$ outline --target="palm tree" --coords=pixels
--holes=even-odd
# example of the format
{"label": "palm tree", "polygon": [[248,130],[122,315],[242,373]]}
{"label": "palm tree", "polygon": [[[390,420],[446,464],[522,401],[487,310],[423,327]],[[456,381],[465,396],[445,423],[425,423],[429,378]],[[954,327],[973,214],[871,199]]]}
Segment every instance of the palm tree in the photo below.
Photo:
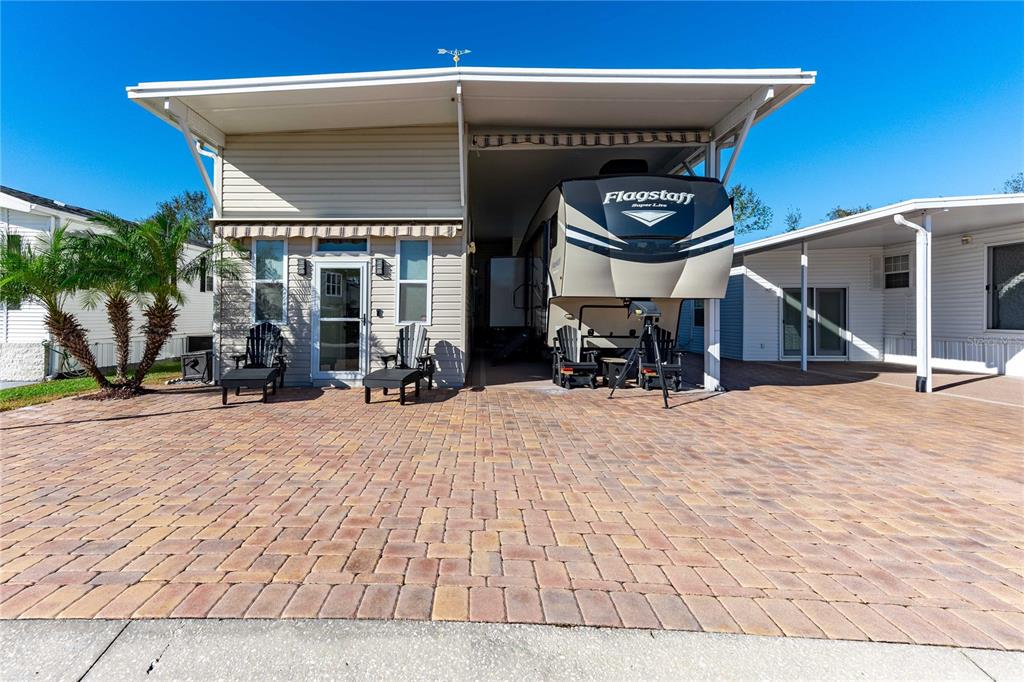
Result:
{"label": "palm tree", "polygon": [[194,240],[196,225],[192,219],[162,212],[145,221],[137,227],[136,235],[140,246],[139,289],[146,297],[147,302],[143,309],[145,321],[143,328],[146,338],[143,354],[128,385],[137,391],[155,362],[163,346],[175,331],[179,305],[185,302],[182,285],[194,283],[211,268],[222,278],[237,278],[241,270],[239,258],[222,256],[236,248],[225,243],[203,248]]}
{"label": "palm tree", "polygon": [[54,340],[72,356],[103,389],[110,389],[110,383],[97,367],[84,328],[73,314],[64,311],[66,300],[81,288],[81,278],[79,267],[82,251],[80,238],[68,231],[68,226],[64,224],[39,242],[36,250],[30,246],[24,249],[8,248],[9,236],[5,234],[0,252],[0,299],[9,304],[27,300],[35,300],[43,306],[46,312],[44,323]]}
{"label": "palm tree", "polygon": [[90,232],[85,241],[87,245],[82,260],[81,271],[83,275],[83,301],[86,307],[93,308],[103,300],[114,338],[116,362],[116,383],[123,384],[127,381],[127,367],[130,360],[130,341],[133,323],[131,307],[133,303],[142,303],[140,284],[141,247],[137,225],[105,211],[93,217],[90,221],[107,228],[102,232]]}

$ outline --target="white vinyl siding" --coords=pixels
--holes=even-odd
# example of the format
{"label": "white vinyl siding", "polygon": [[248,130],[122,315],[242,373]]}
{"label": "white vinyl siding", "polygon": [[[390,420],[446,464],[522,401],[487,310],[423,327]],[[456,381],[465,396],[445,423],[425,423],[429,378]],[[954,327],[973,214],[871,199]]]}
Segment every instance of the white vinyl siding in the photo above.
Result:
{"label": "white vinyl siding", "polygon": [[[432,238],[430,263],[431,283],[431,323],[427,326],[430,351],[436,355],[437,367],[435,379],[441,386],[460,386],[464,383],[466,368],[463,292],[463,244],[460,238]],[[307,385],[311,383],[311,334],[310,323],[312,266],[307,269],[307,275],[300,275],[302,259],[312,258],[312,239],[288,239],[288,324],[281,325],[288,362],[286,385]],[[371,264],[369,278],[370,370],[380,368],[379,355],[395,352],[399,327],[395,324],[397,263],[396,258],[396,238],[373,238],[369,240]],[[250,309],[252,282],[251,260],[242,262],[245,273],[241,281],[223,282],[220,301],[221,367],[229,370],[233,365],[230,355],[244,352],[246,337],[251,326]],[[374,274],[373,259],[383,258],[388,266],[384,277]]]}
{"label": "white vinyl siding", "polygon": [[[851,361],[881,360],[883,344],[883,289],[872,287],[870,262],[881,255],[882,248],[861,248],[818,250],[808,248],[808,287],[839,287],[847,289],[848,354]],[[744,255],[744,302],[741,313],[743,320],[743,360],[776,361],[780,359],[780,321],[782,288],[800,287],[800,250],[797,246],[756,254]],[[723,311],[723,328],[726,323]]]}
{"label": "white vinyl siding", "polygon": [[458,144],[457,129],[453,126],[418,127],[260,134],[228,136],[224,152],[222,204],[224,218],[297,219],[358,218],[452,218],[461,216]]}
{"label": "white vinyl siding", "polygon": [[[993,245],[1021,240],[1024,228],[1021,224],[970,231],[970,243],[963,244],[960,235],[937,238],[933,241],[932,264],[932,301],[933,356],[935,367],[978,372],[993,372],[1024,375],[1024,333],[1002,330],[987,330],[987,313],[988,249]],[[916,312],[914,278],[909,289],[890,289],[885,292],[884,328],[887,359],[896,362],[914,362]],[[914,244],[910,242],[885,247],[885,254],[910,253],[911,272],[915,269]]]}

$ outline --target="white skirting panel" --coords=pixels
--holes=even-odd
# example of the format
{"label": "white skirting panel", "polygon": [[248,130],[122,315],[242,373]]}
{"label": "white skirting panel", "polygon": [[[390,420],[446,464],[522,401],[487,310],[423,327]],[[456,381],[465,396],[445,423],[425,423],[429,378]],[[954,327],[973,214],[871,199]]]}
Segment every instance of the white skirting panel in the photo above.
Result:
{"label": "white skirting panel", "polygon": [[[1024,376],[1024,336],[1003,336],[993,333],[988,335],[955,338],[933,337],[933,364],[935,368],[978,373],[1003,374],[1015,376]],[[904,335],[885,335],[884,340],[884,362],[912,365],[916,364],[916,345],[914,336]]]}

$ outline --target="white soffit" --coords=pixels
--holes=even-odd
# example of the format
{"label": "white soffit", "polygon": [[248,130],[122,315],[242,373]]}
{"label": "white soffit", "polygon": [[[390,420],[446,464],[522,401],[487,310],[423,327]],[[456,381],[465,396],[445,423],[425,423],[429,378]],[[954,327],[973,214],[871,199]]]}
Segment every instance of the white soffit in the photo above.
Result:
{"label": "white soffit", "polygon": [[806,241],[810,249],[873,247],[914,241],[914,232],[906,227],[895,224],[893,217],[901,213],[909,220],[920,223],[922,216],[926,213],[932,216],[934,236],[939,237],[971,233],[980,229],[1018,224],[1024,226],[1024,194],[1001,194],[908,200],[837,220],[827,222],[736,246],[735,254],[749,255],[781,248],[798,248],[801,241]]}
{"label": "white soffit", "polygon": [[462,83],[465,120],[475,127],[531,129],[710,129],[767,88],[775,94],[758,111],[760,119],[814,83],[815,72],[792,69],[622,70],[600,69],[532,69],[467,67],[289,77],[143,83],[127,88],[129,97],[167,121],[163,101],[176,98],[226,134],[304,130],[449,124],[456,124],[455,84]]}

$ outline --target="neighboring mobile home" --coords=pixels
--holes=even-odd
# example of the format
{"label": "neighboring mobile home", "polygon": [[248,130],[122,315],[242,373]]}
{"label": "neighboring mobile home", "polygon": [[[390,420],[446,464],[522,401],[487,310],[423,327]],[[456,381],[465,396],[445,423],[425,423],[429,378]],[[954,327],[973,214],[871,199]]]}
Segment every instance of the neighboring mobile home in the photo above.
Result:
{"label": "neighboring mobile home", "polygon": [[[913,224],[931,224],[931,360],[934,368],[1024,376],[1024,194],[1008,194],[911,200],[737,246],[729,288],[722,306],[723,356],[743,360],[801,362],[802,348],[801,329],[807,329],[806,361],[878,361],[915,365],[917,352],[917,302],[925,293],[920,286],[914,230],[894,219],[900,215]],[[683,307],[681,339],[690,347],[698,349],[702,311],[689,301]],[[806,266],[807,316],[802,325],[801,256]]]}
{"label": "neighboring mobile home", "polygon": [[[597,175],[607,163],[625,159],[656,174],[701,173],[727,181],[750,127],[812,85],[816,74],[798,69],[718,70],[615,70],[485,68],[472,67],[271,78],[145,83],[128,88],[128,97],[181,131],[213,201],[215,233],[245,249],[248,271],[245,280],[220,282],[216,293],[215,355],[218,371],[244,349],[247,330],[255,322],[272,321],[282,326],[288,362],[287,384],[356,383],[376,365],[379,352],[392,351],[400,324],[426,324],[440,385],[459,386],[465,382],[470,361],[470,341],[482,348],[491,333],[488,305],[490,259],[515,256],[514,241],[552,187],[567,178]],[[706,338],[705,387],[718,388],[718,328],[711,325]],[[718,299],[706,300],[710,319],[717,319]],[[721,149],[733,149],[728,166],[720,165]]]}
{"label": "neighboring mobile home", "polygon": [[[42,306],[32,301],[24,301],[14,306],[0,305],[0,381],[36,381],[58,370],[60,358],[54,353],[47,353],[43,344],[51,340],[44,324],[45,311]],[[24,249],[33,247],[56,228],[66,224],[73,231],[99,230],[98,226],[89,222],[95,211],[6,187],[0,187],[0,232],[13,238],[9,244]],[[165,345],[160,357],[177,357],[189,348],[200,349],[212,334],[213,293],[211,279],[185,288],[186,302],[179,314],[176,333]],[[68,300],[67,310],[75,315],[85,328],[99,366],[108,367],[115,363],[113,336],[102,304],[92,309],[86,308],[78,296]],[[134,330],[132,341],[131,361],[136,362],[141,356],[145,337],[140,331],[143,319],[137,306],[133,306]]]}

